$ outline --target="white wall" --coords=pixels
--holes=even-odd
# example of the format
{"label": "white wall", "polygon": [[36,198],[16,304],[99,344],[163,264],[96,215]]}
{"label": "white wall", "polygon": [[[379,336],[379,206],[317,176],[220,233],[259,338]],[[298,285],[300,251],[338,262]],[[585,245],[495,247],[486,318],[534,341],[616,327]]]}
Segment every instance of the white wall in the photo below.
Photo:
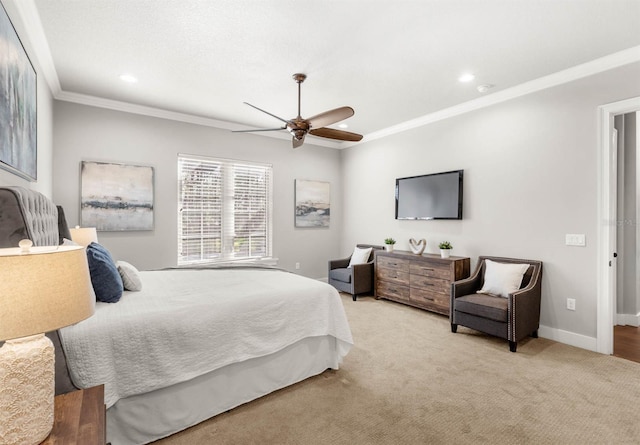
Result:
{"label": "white wall", "polygon": [[50,197],[52,196],[52,137],[53,101],[51,92],[41,72],[40,63],[36,57],[24,25],[19,18],[12,1],[3,2],[6,10],[38,75],[37,80],[37,181],[32,182],[24,179],[4,169],[0,169],[0,186],[20,186],[36,190]]}
{"label": "white wall", "polygon": [[[355,242],[380,243],[387,237],[394,237],[398,242],[395,248],[408,250],[408,238],[427,238],[427,252],[436,252],[439,241],[448,240],[454,245],[453,255],[470,256],[474,267],[479,254],[543,260],[543,296],[540,323],[549,328],[592,338],[596,335],[597,176],[597,106],[640,95],[640,63],[623,67],[398,134],[352,147],[343,152],[344,220],[342,250],[347,251]],[[460,221],[395,221],[394,216],[394,192],[395,178],[464,168],[464,219]],[[565,236],[568,232],[586,234],[586,247],[565,247]],[[566,298],[576,298],[576,311],[566,310]]]}
{"label": "white wall", "polygon": [[[327,260],[335,257],[339,250],[342,215],[340,152],[334,149],[307,144],[293,151],[290,141],[245,134],[239,134],[213,128],[59,101],[55,101],[54,166],[53,196],[56,203],[63,206],[70,226],[79,224],[80,189],[80,161],[85,160],[148,165],[155,167],[155,229],[151,231],[127,232],[99,232],[99,239],[116,258],[128,261],[143,270],[175,266],[177,261],[177,153],[183,153],[269,163],[273,164],[274,192],[273,255],[279,257],[279,266],[293,271],[296,261],[302,264],[299,273],[314,278],[327,277]],[[294,179],[311,179],[331,182],[331,224],[329,229],[295,229],[294,224]]]}

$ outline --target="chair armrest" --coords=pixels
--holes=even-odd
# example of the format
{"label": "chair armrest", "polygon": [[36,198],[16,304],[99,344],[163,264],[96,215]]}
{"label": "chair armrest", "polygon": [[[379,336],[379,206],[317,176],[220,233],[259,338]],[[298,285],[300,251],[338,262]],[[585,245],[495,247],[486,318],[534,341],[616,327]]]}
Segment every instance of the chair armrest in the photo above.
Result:
{"label": "chair armrest", "polygon": [[473,275],[465,279],[452,282],[450,296],[450,312],[449,316],[452,326],[456,323],[455,318],[455,299],[463,296],[476,293],[480,286],[482,279],[480,272],[481,268],[479,264],[475,270]]}
{"label": "chair armrest", "polygon": [[374,267],[374,263],[375,262],[371,261],[366,263],[354,265],[353,264],[352,268],[354,276],[364,273],[372,272]]}
{"label": "chair armrest", "polygon": [[480,289],[481,278],[478,267],[473,276],[460,280],[453,282],[451,286],[451,295],[452,299],[471,294],[476,293],[478,289]]}
{"label": "chair armrest", "polygon": [[329,270],[331,270],[339,268],[344,268],[348,267],[351,257],[341,259],[329,260],[328,264]]}
{"label": "chair armrest", "polygon": [[352,266],[352,280],[354,292],[355,294],[359,294],[365,292],[370,292],[373,288],[374,264],[373,260],[372,262],[365,263]]}
{"label": "chair armrest", "polygon": [[509,332],[509,340],[514,341],[518,341],[536,331],[539,327],[541,299],[541,272],[525,287],[509,294],[509,306],[514,323],[510,323]]}

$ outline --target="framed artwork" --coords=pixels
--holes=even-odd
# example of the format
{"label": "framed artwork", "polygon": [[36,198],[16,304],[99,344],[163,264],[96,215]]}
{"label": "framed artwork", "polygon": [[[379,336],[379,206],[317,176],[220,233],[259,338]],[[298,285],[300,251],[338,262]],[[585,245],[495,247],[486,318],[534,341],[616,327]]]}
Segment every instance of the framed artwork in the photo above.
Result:
{"label": "framed artwork", "polygon": [[99,231],[130,231],[153,230],[154,222],[154,167],[101,162],[81,161],[81,226],[86,227],[94,227]]}
{"label": "framed artwork", "polygon": [[309,180],[303,180],[295,179],[295,227],[329,227],[330,223],[330,183],[328,182]]}
{"label": "framed artwork", "polygon": [[35,181],[37,177],[37,78],[35,70],[4,8],[0,2],[0,159],[0,167],[26,179]]}

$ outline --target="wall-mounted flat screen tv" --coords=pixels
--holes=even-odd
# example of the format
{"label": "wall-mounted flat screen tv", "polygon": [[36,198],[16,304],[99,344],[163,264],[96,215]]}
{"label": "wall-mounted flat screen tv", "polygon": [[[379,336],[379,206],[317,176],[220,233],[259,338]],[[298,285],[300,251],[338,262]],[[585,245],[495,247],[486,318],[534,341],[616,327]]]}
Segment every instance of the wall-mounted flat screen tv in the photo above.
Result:
{"label": "wall-mounted flat screen tv", "polygon": [[395,200],[396,219],[403,220],[462,219],[463,199],[463,170],[454,171],[401,178],[396,179]]}

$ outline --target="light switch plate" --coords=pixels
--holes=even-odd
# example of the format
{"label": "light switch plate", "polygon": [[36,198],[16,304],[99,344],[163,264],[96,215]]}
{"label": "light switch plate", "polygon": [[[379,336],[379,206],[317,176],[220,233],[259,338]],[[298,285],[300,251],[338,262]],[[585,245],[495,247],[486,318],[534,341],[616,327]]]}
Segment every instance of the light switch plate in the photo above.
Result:
{"label": "light switch plate", "polygon": [[584,247],[586,244],[586,238],[585,234],[566,234],[565,237],[565,244],[569,246],[579,246]]}

